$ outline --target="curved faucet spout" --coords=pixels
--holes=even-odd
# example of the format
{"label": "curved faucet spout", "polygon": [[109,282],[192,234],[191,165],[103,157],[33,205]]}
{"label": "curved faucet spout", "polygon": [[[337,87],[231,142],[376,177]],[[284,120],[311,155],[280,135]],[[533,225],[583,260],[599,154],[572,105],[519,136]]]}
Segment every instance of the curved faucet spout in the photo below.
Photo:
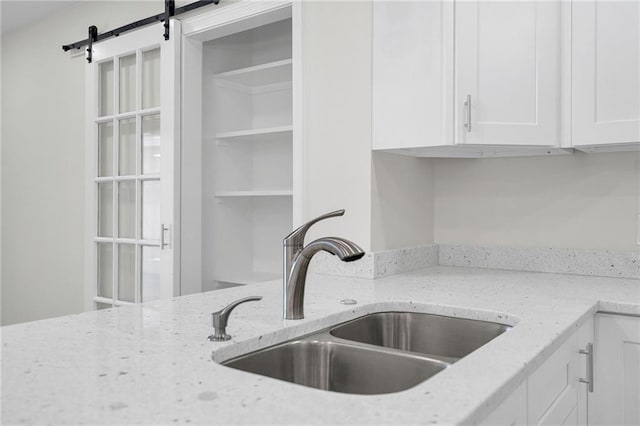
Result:
{"label": "curved faucet spout", "polygon": [[338,237],[324,237],[316,240],[310,243],[301,251],[300,256],[306,258],[310,261],[313,255],[322,250],[326,251],[339,257],[341,261],[349,262],[357,260],[364,256],[364,251],[356,244],[348,240]]}
{"label": "curved faucet spout", "polygon": [[300,319],[304,318],[304,293],[306,282],[306,278],[308,267],[313,256],[320,251],[326,251],[336,256],[341,260],[347,262],[355,261],[363,257],[365,253],[358,245],[348,240],[337,237],[328,237],[318,239],[310,243],[300,251],[293,261],[289,275],[285,277],[284,300],[284,319]]}

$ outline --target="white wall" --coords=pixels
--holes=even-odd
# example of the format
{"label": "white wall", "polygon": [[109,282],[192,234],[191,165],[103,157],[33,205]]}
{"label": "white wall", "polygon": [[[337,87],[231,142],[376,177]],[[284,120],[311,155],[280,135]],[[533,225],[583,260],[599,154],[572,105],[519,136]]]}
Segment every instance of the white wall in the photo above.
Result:
{"label": "white wall", "polygon": [[97,2],[79,2],[77,6],[64,9],[32,26],[17,30],[2,36],[2,157],[1,161],[2,227],[2,325],[83,311],[84,169],[84,63],[84,56],[72,58],[61,50],[62,45],[86,38],[87,27],[92,24],[106,30],[160,12],[162,8],[161,2],[116,2],[101,1]]}
{"label": "white wall", "polygon": [[567,156],[466,160],[436,159],[434,233],[436,242],[487,245],[626,250],[637,249],[636,237],[640,200],[640,154],[632,153],[587,154],[577,153]]}
{"label": "white wall", "polygon": [[[1,311],[2,301],[2,244],[2,189],[3,185],[2,184],[2,136],[0,135],[0,311]],[[1,101],[0,102],[0,133],[2,128]],[[2,61],[2,55],[0,50],[0,77],[1,79]],[[0,100],[3,99],[2,94],[2,83],[0,80]],[[2,6],[0,3],[0,23],[2,16]],[[0,326],[3,323],[1,319],[1,312],[0,313]],[[1,43],[1,35],[0,37],[0,45]]]}
{"label": "white wall", "polygon": [[433,242],[434,238],[434,197],[435,169],[433,159],[415,158],[398,155],[377,152],[373,154],[372,173],[372,223],[371,234],[373,251],[416,246]]}
{"label": "white wall", "polygon": [[413,246],[433,242],[433,170],[428,160],[371,152],[372,3],[368,2],[324,2],[310,1],[303,4],[304,87],[305,194],[303,215],[305,221],[328,211],[344,208],[346,212],[344,217],[322,222],[312,228],[307,241],[326,235],[337,235],[351,239],[367,251]]}
{"label": "white wall", "polygon": [[314,226],[307,240],[327,235],[337,235],[351,239],[368,251],[371,246],[371,39],[372,8],[369,2],[330,2],[310,1],[303,4],[304,107],[305,175],[303,219],[307,220],[326,212],[342,208],[347,209],[344,217],[331,219]]}

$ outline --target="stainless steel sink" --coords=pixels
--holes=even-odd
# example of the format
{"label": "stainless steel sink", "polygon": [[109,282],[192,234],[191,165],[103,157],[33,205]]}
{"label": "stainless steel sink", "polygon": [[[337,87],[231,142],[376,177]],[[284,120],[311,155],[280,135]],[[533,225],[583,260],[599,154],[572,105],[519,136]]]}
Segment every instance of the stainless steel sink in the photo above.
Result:
{"label": "stainless steel sink", "polygon": [[406,354],[396,354],[332,341],[312,340],[298,340],[289,342],[229,361],[225,365],[234,368],[319,389],[345,393],[362,394],[381,394],[395,392],[407,389],[425,380],[447,367],[448,364]]}
{"label": "stainless steel sink", "polygon": [[332,328],[330,332],[333,336],[358,342],[424,354],[430,357],[449,362],[454,362],[472,352],[508,330],[510,326],[497,323],[428,314],[408,312],[383,312],[371,314]]}
{"label": "stainless steel sink", "polygon": [[403,312],[386,312],[367,315],[329,328],[307,336],[295,339],[223,362],[225,366],[319,389],[345,393],[362,394],[383,394],[406,390],[426,380],[499,335],[511,327],[502,324],[426,314]]}

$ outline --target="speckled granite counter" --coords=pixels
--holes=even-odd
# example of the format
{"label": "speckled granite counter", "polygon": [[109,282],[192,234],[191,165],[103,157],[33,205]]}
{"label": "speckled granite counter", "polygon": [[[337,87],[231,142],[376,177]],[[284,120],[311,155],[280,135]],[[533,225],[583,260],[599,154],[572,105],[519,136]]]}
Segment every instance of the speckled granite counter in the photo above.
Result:
{"label": "speckled granite counter", "polygon": [[[374,280],[313,275],[307,281],[304,321],[281,320],[281,287],[278,281],[182,297],[171,300],[2,327],[2,424],[137,424],[427,424],[474,423],[482,419],[582,323],[597,310],[640,315],[640,280],[443,267],[436,267]],[[514,328],[425,382],[403,392],[384,395],[350,395],[317,390],[227,368],[212,360],[220,361],[371,312],[397,308],[516,324]],[[250,295],[264,295],[263,301],[241,306],[231,316],[228,331],[234,338],[228,343],[211,343],[205,339],[211,332],[210,313],[238,298]],[[357,299],[358,305],[348,307],[338,302],[346,298]]]}

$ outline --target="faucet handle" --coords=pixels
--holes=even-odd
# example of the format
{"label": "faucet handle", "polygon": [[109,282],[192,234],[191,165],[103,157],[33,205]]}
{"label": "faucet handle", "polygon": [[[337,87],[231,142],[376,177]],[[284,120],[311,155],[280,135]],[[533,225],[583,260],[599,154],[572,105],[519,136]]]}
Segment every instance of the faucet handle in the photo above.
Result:
{"label": "faucet handle", "polygon": [[235,309],[240,304],[252,301],[258,301],[262,299],[262,296],[250,296],[234,301],[220,311],[214,312],[212,314],[212,324],[214,328],[214,334],[208,337],[209,340],[218,342],[230,340],[231,336],[226,333],[226,328],[229,316],[233,309]]}
{"label": "faucet handle", "polygon": [[343,216],[346,211],[342,209],[330,212],[317,217],[307,222],[299,227],[283,239],[283,245],[297,247],[302,248],[304,244],[304,239],[307,232],[311,226],[320,221],[330,218],[334,217]]}

